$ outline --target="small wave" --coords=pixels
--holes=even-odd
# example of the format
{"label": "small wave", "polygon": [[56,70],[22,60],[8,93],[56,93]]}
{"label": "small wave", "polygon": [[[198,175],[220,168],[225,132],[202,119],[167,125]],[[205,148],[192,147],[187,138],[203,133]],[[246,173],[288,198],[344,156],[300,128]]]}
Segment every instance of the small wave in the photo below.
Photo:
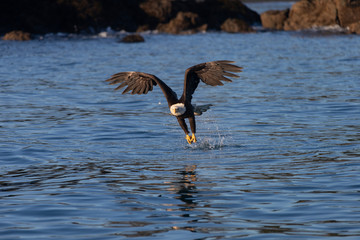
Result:
{"label": "small wave", "polygon": [[313,26],[311,30],[316,31],[318,31],[323,32],[321,31],[327,32],[342,33],[346,33],[347,31],[347,29],[342,27],[338,25],[331,25],[327,26]]}
{"label": "small wave", "polygon": [[343,34],[348,32],[348,29],[342,27],[338,25],[321,26],[317,26],[315,25],[309,29],[303,30],[299,30],[298,32],[313,34],[322,34],[320,35],[329,34]]}

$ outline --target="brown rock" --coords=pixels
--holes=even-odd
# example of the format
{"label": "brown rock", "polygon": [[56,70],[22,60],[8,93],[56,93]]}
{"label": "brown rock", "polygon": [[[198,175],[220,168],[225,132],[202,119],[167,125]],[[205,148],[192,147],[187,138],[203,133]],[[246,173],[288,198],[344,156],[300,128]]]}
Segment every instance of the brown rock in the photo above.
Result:
{"label": "brown rock", "polygon": [[132,35],[128,35],[124,37],[121,41],[121,42],[128,43],[134,43],[143,42],[145,41],[143,37],[141,35],[137,34],[130,34]]}
{"label": "brown rock", "polygon": [[337,11],[338,17],[340,24],[342,27],[346,27],[353,23],[360,21],[360,0],[335,0]]}
{"label": "brown rock", "polygon": [[360,21],[358,22],[356,22],[349,25],[348,28],[350,33],[360,34]]}
{"label": "brown rock", "polygon": [[244,21],[240,19],[232,18],[228,18],[221,26],[221,30],[222,30],[229,33],[249,32],[253,32],[254,31],[250,25]]}
{"label": "brown rock", "polygon": [[196,13],[188,12],[179,12],[176,17],[176,18],[172,19],[169,23],[163,24],[159,24],[157,28],[160,32],[164,32],[173,34],[186,33],[192,33],[201,30],[206,30],[206,26],[202,25],[199,17]]}
{"label": "brown rock", "polygon": [[307,29],[311,28],[315,26],[329,26],[339,24],[337,16],[337,11],[336,7],[335,0],[302,0],[295,3],[292,7],[289,13],[289,18],[285,21],[284,28],[286,30],[296,30]]}
{"label": "brown rock", "polygon": [[31,40],[31,36],[30,33],[22,31],[12,31],[10,32],[5,34],[5,37],[4,35],[3,40],[9,40],[22,41],[26,41]]}
{"label": "brown rock", "polygon": [[282,11],[276,10],[270,10],[265,12],[260,15],[261,19],[262,25],[264,28],[276,30],[283,30],[284,28],[284,24],[288,17],[289,13],[289,9],[287,9]]}
{"label": "brown rock", "polygon": [[[360,21],[360,0],[301,0],[293,5],[289,13],[288,19],[284,22],[284,30],[295,30],[308,29],[313,27],[326,26],[338,25],[345,28],[352,26],[351,29],[356,29],[357,24],[351,25]],[[353,32],[358,32],[355,30],[349,30]]]}

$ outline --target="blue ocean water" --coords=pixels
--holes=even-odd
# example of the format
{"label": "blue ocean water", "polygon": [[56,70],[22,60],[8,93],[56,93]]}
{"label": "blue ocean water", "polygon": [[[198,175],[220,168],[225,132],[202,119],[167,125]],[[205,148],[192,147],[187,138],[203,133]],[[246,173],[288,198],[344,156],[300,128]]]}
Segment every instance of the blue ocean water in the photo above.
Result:
{"label": "blue ocean water", "polygon": [[[0,42],[0,239],[266,239],[316,239],[335,238],[358,239],[360,235],[360,162],[360,37],[355,35],[324,34],[311,32],[263,32],[247,34],[206,33],[188,35],[144,34],[145,42],[137,44],[119,44],[116,37],[51,35],[28,42]],[[224,59],[233,60],[244,68],[241,77],[220,87],[211,87],[200,83],[192,102],[199,104],[213,104],[210,110],[197,118],[197,135],[199,143],[188,145],[175,118],[169,115],[167,104],[159,88],[146,95],[122,95],[103,81],[115,73],[122,71],[141,71],[154,74],[164,81],[180,95],[182,91],[184,72],[186,68],[201,62]]]}

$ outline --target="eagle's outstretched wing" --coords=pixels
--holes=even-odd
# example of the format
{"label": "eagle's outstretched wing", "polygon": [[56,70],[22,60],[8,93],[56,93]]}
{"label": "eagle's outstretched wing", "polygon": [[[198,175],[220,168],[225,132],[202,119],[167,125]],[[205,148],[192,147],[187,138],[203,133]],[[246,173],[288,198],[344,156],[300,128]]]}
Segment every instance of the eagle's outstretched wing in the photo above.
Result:
{"label": "eagle's outstretched wing", "polygon": [[162,81],[154,75],[140,72],[121,72],[110,76],[112,77],[106,80],[110,85],[117,84],[121,84],[114,90],[118,90],[126,86],[127,86],[122,94],[128,93],[127,92],[131,91],[131,94],[147,94],[148,92],[153,90],[153,86],[159,85],[165,96],[169,104],[172,104],[177,101],[177,97],[175,92]]}
{"label": "eagle's outstretched wing", "polygon": [[228,77],[240,77],[230,72],[242,72],[242,67],[231,64],[234,61],[229,61],[223,60],[225,61],[219,61],[207,62],[196,65],[191,67],[186,70],[185,74],[184,87],[184,91],[181,99],[185,100],[190,102],[192,98],[192,95],[196,89],[201,79],[205,83],[212,86],[223,85],[222,81],[232,82]]}

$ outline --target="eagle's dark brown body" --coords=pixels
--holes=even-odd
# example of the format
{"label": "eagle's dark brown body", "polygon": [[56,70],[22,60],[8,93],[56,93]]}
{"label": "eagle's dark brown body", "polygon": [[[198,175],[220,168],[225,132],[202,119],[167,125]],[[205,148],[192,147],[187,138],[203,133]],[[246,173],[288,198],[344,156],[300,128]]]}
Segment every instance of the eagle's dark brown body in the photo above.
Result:
{"label": "eagle's dark brown body", "polygon": [[[201,80],[208,85],[214,86],[223,85],[222,81],[232,82],[228,77],[239,77],[231,72],[241,72],[242,68],[232,64],[232,61],[213,61],[199,64],[189,68],[185,71],[184,88],[183,93],[179,99],[174,91],[161,80],[155,76],[150,74],[139,72],[122,72],[115,74],[107,80],[111,84],[121,84],[114,90],[117,90],[127,86],[123,92],[123,94],[131,91],[131,94],[146,94],[150,91],[152,91],[154,85],[158,85],[161,89],[165,96],[172,114],[177,117],[179,124],[185,133],[188,143],[196,142],[196,136],[195,138],[196,128],[194,108],[191,102],[193,94]],[[189,132],[184,119],[188,117],[192,133],[192,137],[189,136]]]}

